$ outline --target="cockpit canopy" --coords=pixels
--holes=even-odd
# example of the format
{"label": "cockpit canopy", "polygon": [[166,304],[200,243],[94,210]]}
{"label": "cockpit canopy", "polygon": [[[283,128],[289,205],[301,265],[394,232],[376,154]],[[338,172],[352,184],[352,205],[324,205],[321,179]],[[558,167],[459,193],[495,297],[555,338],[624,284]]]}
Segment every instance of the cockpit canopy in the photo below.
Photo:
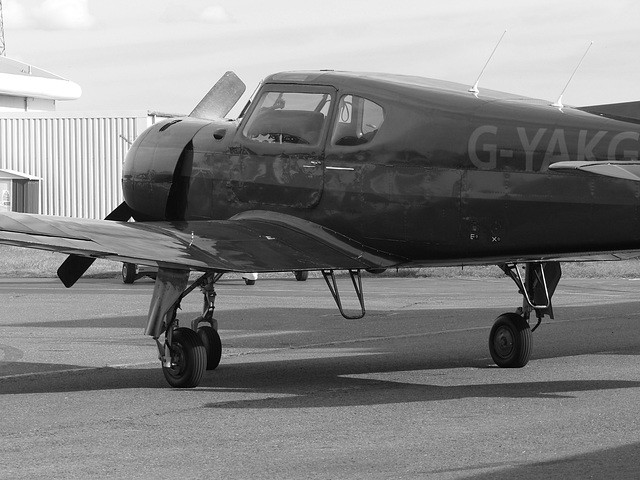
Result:
{"label": "cockpit canopy", "polygon": [[[280,85],[278,90],[264,92],[257,102],[242,131],[243,137],[258,142],[285,144],[289,143],[296,144],[316,145],[320,142],[330,114],[334,94],[322,92],[304,92],[287,90],[288,85]],[[341,96],[338,105],[336,117],[331,128],[331,145],[352,146],[366,144],[373,139],[384,121],[384,110],[380,105],[368,99],[349,94]]]}

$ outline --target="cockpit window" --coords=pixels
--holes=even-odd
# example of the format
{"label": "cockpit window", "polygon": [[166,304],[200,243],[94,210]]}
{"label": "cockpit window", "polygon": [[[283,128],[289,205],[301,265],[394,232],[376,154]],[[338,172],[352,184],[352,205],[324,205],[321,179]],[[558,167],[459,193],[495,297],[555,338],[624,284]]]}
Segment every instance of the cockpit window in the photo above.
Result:
{"label": "cockpit window", "polygon": [[287,143],[315,145],[319,143],[325,120],[330,108],[331,96],[327,93],[282,92],[273,91],[264,93],[259,100],[242,132],[245,137],[258,142],[275,143],[281,144]]}
{"label": "cockpit window", "polygon": [[352,146],[365,144],[369,142],[374,138],[384,121],[384,111],[381,106],[367,99],[351,95],[346,95],[341,98],[338,108],[338,115],[331,142],[335,145]]}

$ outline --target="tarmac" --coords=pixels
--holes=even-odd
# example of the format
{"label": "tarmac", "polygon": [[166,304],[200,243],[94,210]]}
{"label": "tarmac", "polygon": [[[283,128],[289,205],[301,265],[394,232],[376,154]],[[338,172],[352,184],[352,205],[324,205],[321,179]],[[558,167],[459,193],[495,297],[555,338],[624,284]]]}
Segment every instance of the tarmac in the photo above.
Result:
{"label": "tarmac", "polygon": [[[322,278],[299,282],[292,279],[260,280],[252,287],[239,280],[222,280],[217,286],[216,312],[224,349],[221,365],[195,389],[171,389],[163,378],[154,341],[143,335],[153,284],[148,278],[126,286],[119,279],[84,280],[67,290],[57,280],[0,278],[0,478],[197,478],[350,479],[637,478],[640,455],[640,368],[639,280],[562,280],[554,298],[555,320],[546,319],[535,333],[532,358],[524,369],[495,368],[488,351],[488,333],[496,316],[520,306],[522,301],[509,278],[364,278],[367,315],[361,320],[342,319]],[[203,298],[196,291],[184,300],[179,317],[186,323],[199,314]],[[358,309],[348,279],[340,279],[341,292],[351,312]]]}

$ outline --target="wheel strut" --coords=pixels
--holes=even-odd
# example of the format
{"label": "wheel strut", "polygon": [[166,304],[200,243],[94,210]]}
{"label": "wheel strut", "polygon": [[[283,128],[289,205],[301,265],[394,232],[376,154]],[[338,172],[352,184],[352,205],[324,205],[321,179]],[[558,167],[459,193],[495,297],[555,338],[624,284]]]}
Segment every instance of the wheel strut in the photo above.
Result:
{"label": "wheel strut", "polygon": [[552,320],[554,317],[552,303],[552,297],[561,277],[561,268],[559,262],[533,262],[525,264],[524,278],[516,263],[498,265],[514,282],[523,298],[523,306],[516,312],[528,320],[532,311],[535,311],[538,322],[534,328],[538,327],[543,317],[547,314]]}
{"label": "wheel strut", "polygon": [[215,274],[217,275],[207,277],[204,282],[200,285],[200,289],[204,296],[204,300],[202,314],[191,321],[191,326],[192,330],[197,331],[201,323],[205,323],[211,326],[214,330],[218,330],[217,321],[212,317],[215,309],[215,299],[217,295],[215,291],[215,284],[222,275],[223,274]]}
{"label": "wheel strut", "polygon": [[220,337],[218,333],[218,322],[213,316],[215,308],[215,301],[216,295],[215,288],[215,284],[223,274],[218,274],[207,277],[206,282],[200,286],[201,291],[204,297],[203,310],[202,314],[191,321],[191,329],[197,333],[205,347],[207,355],[207,361],[206,370],[214,370],[219,364],[222,356],[222,346]]}
{"label": "wheel strut", "polygon": [[[514,282],[518,288],[523,298],[523,305],[517,309],[515,313],[505,313],[497,318],[491,330],[489,338],[489,350],[494,361],[499,367],[515,368],[524,367],[528,363],[532,350],[532,337],[531,333],[537,329],[546,314],[553,319],[552,298],[561,276],[560,262],[532,262],[525,264],[524,278],[516,263],[498,265]],[[537,323],[532,329],[529,324],[530,314],[534,311],[537,318]]]}
{"label": "wheel strut", "polygon": [[[223,274],[207,272],[187,288],[189,271],[159,268],[147,322],[146,333],[154,338],[157,345],[164,375],[171,387],[188,388],[197,386],[203,378],[205,369],[214,369],[220,361],[222,348],[217,330],[217,321],[213,318],[214,304],[216,295],[214,284]],[[203,313],[191,322],[191,328],[180,328],[177,313],[182,299],[199,286],[204,295]],[[164,332],[164,343],[160,342],[159,337]]]}

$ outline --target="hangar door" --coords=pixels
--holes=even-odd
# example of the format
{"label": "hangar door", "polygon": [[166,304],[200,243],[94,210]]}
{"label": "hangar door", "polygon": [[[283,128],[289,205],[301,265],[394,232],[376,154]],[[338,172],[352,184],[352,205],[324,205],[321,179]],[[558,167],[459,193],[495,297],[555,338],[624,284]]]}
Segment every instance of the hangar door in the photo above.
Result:
{"label": "hangar door", "polygon": [[10,170],[4,170],[0,169],[0,212],[40,213],[40,179],[35,177]]}

